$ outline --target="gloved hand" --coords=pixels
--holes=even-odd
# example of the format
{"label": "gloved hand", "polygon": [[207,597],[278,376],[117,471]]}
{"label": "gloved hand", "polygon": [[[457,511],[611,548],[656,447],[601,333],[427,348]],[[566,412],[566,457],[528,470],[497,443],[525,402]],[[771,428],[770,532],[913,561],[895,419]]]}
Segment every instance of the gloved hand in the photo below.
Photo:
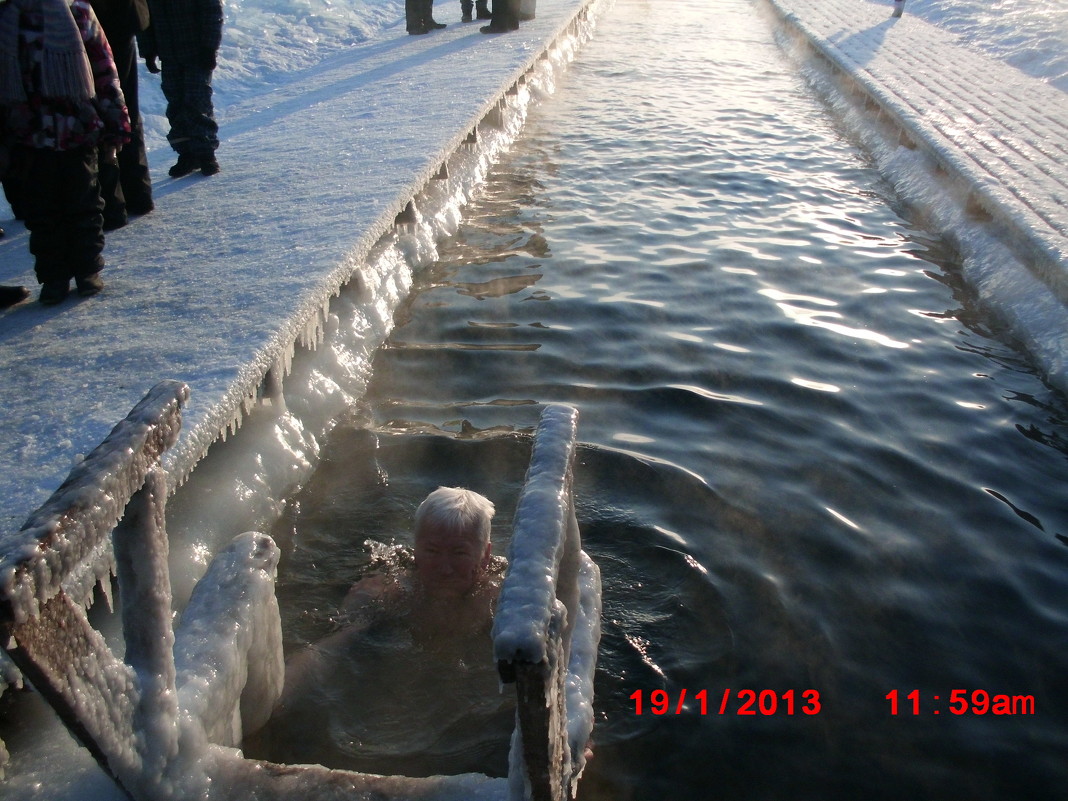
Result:
{"label": "gloved hand", "polygon": [[150,56],[145,58],[146,68],[150,73],[157,74],[161,71],[155,56]]}

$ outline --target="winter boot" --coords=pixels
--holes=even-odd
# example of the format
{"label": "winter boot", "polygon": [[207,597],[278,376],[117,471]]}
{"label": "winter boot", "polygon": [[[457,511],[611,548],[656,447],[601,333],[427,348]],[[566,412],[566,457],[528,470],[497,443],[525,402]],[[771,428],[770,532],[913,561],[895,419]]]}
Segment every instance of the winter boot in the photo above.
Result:
{"label": "winter boot", "polygon": [[67,296],[69,292],[69,279],[67,280],[54,280],[46,281],[42,286],[39,296],[39,302],[43,305],[55,305],[63,301]]}
{"label": "winter boot", "polygon": [[519,0],[493,0],[490,24],[481,28],[479,32],[487,34],[503,33],[518,30],[519,24],[517,6]]}
{"label": "winter boot", "polygon": [[474,0],[461,0],[461,7],[462,15],[461,22],[469,22],[473,21]]}
{"label": "winter boot", "polygon": [[0,285],[0,308],[6,308],[14,305],[29,297],[29,291],[26,287],[22,286]]}
{"label": "winter boot", "polygon": [[422,0],[424,27],[429,30],[440,29],[447,27],[445,23],[436,22],[433,18],[433,0]]}
{"label": "winter boot", "polygon": [[99,293],[105,287],[99,272],[85,276],[75,276],[78,295],[84,297],[90,297]]}
{"label": "winter boot", "polygon": [[199,168],[199,159],[194,155],[190,153],[181,153],[178,157],[177,163],[170,168],[168,173],[171,177],[176,178],[186,176]]}
{"label": "winter boot", "polygon": [[423,0],[405,0],[406,29],[409,34],[414,35],[428,34],[429,30],[425,24],[423,17]]}

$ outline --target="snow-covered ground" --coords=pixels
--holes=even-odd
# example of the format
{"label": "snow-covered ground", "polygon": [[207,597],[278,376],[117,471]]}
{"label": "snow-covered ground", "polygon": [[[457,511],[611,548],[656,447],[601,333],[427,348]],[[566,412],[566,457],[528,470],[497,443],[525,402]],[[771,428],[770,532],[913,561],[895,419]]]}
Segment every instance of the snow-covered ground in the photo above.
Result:
{"label": "snow-covered ground", "polygon": [[[225,0],[226,26],[215,81],[216,99],[220,120],[225,122],[231,105],[295,78],[300,72],[351,46],[370,41],[385,30],[396,31],[403,28],[404,0]],[[1013,65],[1068,92],[1068,4],[1060,0],[906,0],[907,12],[959,35],[964,44]],[[166,122],[161,94],[150,87],[158,87],[158,76],[151,76],[141,65],[140,79],[143,86],[143,109],[149,146],[165,148]],[[451,24],[460,22],[459,0],[435,3],[435,19]]]}
{"label": "snow-covered ground", "polygon": [[966,46],[1009,63],[1027,74],[1044,80],[1068,93],[1068,4],[1061,0],[906,0],[907,13],[918,16],[926,21],[959,35]]}
{"label": "snow-covered ground", "polygon": [[[404,33],[404,0],[224,0],[225,18],[224,35],[213,83],[218,119],[225,125],[235,104],[268,90],[299,79],[301,73],[346,49],[367,43],[386,33],[399,35]],[[159,77],[149,74],[141,62],[139,80],[142,87],[142,109],[149,148],[166,148],[165,104],[159,89]],[[457,1],[440,4],[436,12],[440,21],[459,23],[460,7]]]}

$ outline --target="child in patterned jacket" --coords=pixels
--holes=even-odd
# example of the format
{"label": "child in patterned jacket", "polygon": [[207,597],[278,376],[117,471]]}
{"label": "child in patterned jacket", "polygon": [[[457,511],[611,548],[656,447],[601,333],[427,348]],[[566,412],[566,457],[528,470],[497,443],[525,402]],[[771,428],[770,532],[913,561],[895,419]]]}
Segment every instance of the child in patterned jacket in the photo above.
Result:
{"label": "child in patterned jacket", "polygon": [[103,287],[100,273],[104,265],[103,205],[98,182],[98,146],[110,157],[130,138],[130,123],[110,48],[88,0],[6,0],[0,7],[0,146],[9,161],[8,183],[16,188],[18,203],[30,233],[29,249],[35,258],[35,271],[42,288],[38,299],[45,305],[60,303],[68,294],[72,277],[81,296],[96,295]]}

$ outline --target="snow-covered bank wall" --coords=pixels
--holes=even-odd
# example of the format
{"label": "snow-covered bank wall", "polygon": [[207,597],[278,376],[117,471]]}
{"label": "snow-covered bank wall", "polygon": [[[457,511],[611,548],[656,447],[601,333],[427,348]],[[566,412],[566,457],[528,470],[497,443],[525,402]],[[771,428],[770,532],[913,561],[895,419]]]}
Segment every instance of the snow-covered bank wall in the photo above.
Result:
{"label": "snow-covered bank wall", "polygon": [[867,152],[919,224],[941,235],[957,252],[965,281],[981,305],[1000,319],[1055,387],[1068,392],[1068,207],[1063,200],[1068,189],[1062,164],[1068,156],[1068,100],[1064,93],[982,55],[967,51],[941,30],[909,17],[907,3],[904,19],[891,18],[891,2],[846,3],[842,0],[827,0],[816,9],[794,10],[794,0],[767,0],[762,4],[780,27],[780,41],[800,65],[805,78]]}
{"label": "snow-covered bank wall", "polygon": [[[390,208],[380,221],[381,235],[362,255],[358,249],[339,266],[341,284],[320,303],[306,308],[303,323],[291,327],[290,338],[269,363],[247,365],[253,373],[243,394],[199,423],[199,430],[183,436],[163,463],[176,476],[190,475],[192,484],[212,488],[211,492],[191,492],[198,500],[189,505],[179,502],[170,514],[176,600],[185,599],[204,564],[203,554],[222,546],[237,532],[250,528],[265,529],[282,513],[284,498],[309,475],[318,458],[320,443],[335,420],[365,393],[374,353],[392,329],[392,316],[408,294],[415,272],[437,259],[437,242],[457,231],[464,207],[483,185],[488,170],[521,131],[531,104],[555,91],[556,79],[592,33],[597,14],[607,5],[606,0],[580,5],[577,15],[564,21],[542,51],[534,52],[520,71],[502,78],[500,94],[454,137],[447,150],[430,158],[417,190],[399,210]],[[241,432],[227,442],[220,459],[201,460],[219,431],[234,434]]]}

